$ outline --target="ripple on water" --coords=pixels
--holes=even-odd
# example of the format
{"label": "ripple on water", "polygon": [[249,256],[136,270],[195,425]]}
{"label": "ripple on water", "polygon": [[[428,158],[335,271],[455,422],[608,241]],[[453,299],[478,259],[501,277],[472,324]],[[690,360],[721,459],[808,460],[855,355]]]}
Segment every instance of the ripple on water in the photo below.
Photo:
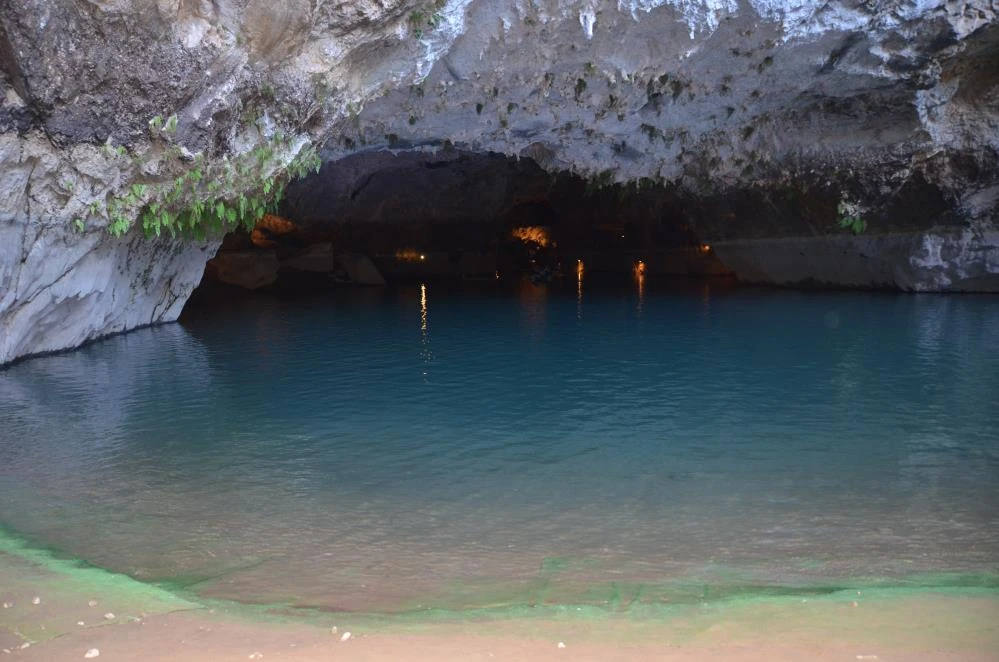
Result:
{"label": "ripple on water", "polygon": [[643,291],[640,308],[632,292],[560,293],[557,288],[475,295],[430,286],[422,303],[418,289],[390,289],[294,302],[254,301],[178,325],[136,331],[70,353],[21,363],[0,374],[0,522],[31,538],[101,566],[218,597],[362,609],[608,599],[613,586],[640,586],[642,596],[680,595],[684,586],[815,587],[858,577],[907,578],[930,572],[993,572],[999,555],[999,439],[994,430],[999,417],[999,303],[994,298],[738,292],[713,295]]}

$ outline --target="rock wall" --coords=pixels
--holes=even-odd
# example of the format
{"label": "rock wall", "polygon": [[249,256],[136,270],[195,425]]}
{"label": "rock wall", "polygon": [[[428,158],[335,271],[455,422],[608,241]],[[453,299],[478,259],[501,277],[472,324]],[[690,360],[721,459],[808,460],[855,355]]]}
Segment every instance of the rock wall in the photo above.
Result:
{"label": "rock wall", "polygon": [[78,228],[60,209],[82,205],[88,195],[95,197],[119,174],[112,169],[97,166],[102,162],[95,147],[80,146],[67,155],[43,135],[0,136],[0,364],[33,354],[65,349],[99,337],[155,323],[176,320],[184,304],[201,279],[205,261],[212,255],[216,243],[147,238],[135,232],[122,239],[111,238],[102,227]]}
{"label": "rock wall", "polygon": [[[565,169],[605,182],[648,180],[704,200],[700,213],[691,203],[691,220],[706,241],[836,234],[843,216],[862,217],[867,234],[936,230],[984,232],[999,223],[999,31],[996,2],[865,2],[644,0],[627,2],[470,2],[461,14],[462,33],[420,82],[394,90],[364,106],[329,149],[332,157],[363,147],[417,147],[445,140],[462,148],[527,156],[549,170]],[[808,206],[794,197],[812,197]]]}
{"label": "rock wall", "polygon": [[811,287],[882,288],[929,292],[999,292],[999,231],[975,235],[967,230],[962,232],[897,233],[867,236],[840,235],[723,241],[712,244],[713,250],[724,263],[738,273],[742,280],[756,283]]}
{"label": "rock wall", "polygon": [[[906,279],[877,280],[800,263],[785,275],[759,268],[775,244],[732,244],[731,258],[762,281],[785,282],[800,275],[836,284],[875,283],[917,289],[952,289],[966,267],[983,289],[993,289],[994,233],[999,224],[999,7],[994,0],[368,0],[353,2],[243,0],[21,0],[0,4],[0,238],[0,363],[144,324],[172,320],[217,242],[107,236],[101,206],[135,182],[154,182],[200,158],[213,163],[248,152],[275,134],[323,144],[329,161],[376,149],[457,149],[529,157],[547,171],[572,171],[601,184],[643,181],[684,197],[690,223],[705,240],[719,243],[833,237],[831,244],[875,244],[892,235],[881,254],[909,265]],[[177,116],[170,163],[144,158],[162,147],[150,120]]]}

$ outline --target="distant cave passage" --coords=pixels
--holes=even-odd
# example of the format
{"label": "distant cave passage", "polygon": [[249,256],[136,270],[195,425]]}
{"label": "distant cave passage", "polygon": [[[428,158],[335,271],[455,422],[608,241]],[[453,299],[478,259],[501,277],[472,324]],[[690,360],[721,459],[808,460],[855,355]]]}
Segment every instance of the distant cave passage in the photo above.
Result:
{"label": "distant cave passage", "polygon": [[227,236],[217,256],[208,265],[203,286],[222,284],[263,291],[314,290],[353,284],[366,285],[436,279],[529,279],[536,283],[576,277],[582,269],[594,277],[632,274],[638,268],[648,275],[689,278],[729,277],[730,272],[693,233],[678,196],[661,187],[612,185],[599,178],[589,180],[566,173],[551,175],[532,161],[493,154],[372,151],[327,163],[318,174],[291,184],[279,216],[266,217],[251,234],[240,230]]}

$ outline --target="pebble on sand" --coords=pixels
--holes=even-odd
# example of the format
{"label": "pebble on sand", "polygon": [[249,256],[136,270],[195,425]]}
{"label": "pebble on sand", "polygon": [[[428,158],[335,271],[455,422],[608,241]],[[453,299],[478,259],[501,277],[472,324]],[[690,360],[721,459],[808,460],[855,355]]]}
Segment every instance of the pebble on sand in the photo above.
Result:
{"label": "pebble on sand", "polygon": [[98,657],[100,653],[99,649],[95,648],[87,650],[84,656],[85,659],[90,659]]}
{"label": "pebble on sand", "polygon": [[4,609],[8,609],[14,606],[14,604],[10,602],[5,602],[1,605]]}
{"label": "pebble on sand", "polygon": [[564,643],[565,642],[559,641],[557,645],[557,648],[560,649],[564,649],[566,648],[566,644]]}
{"label": "pebble on sand", "polygon": [[335,635],[336,634],[338,633],[338,627],[334,625],[331,629],[331,633]]}
{"label": "pebble on sand", "polygon": [[345,642],[350,639],[352,635],[349,631],[345,632],[344,632],[340,639],[341,642]]}
{"label": "pebble on sand", "polygon": [[77,621],[77,623],[76,624],[81,627],[85,626],[85,622],[83,621]]}
{"label": "pebble on sand", "polygon": [[34,596],[31,601],[33,605],[39,605],[41,602],[41,598],[38,596]]}
{"label": "pebble on sand", "polygon": [[108,620],[114,620],[116,617],[114,613],[110,612],[104,614],[104,618]]}
{"label": "pebble on sand", "polygon": [[88,606],[91,607],[95,607],[98,605],[98,601],[93,599],[88,601]]}
{"label": "pebble on sand", "polygon": [[31,645],[31,643],[29,642],[24,642],[18,647],[23,650],[29,648]]}
{"label": "pebble on sand", "polygon": [[248,658],[252,660],[258,660],[263,658],[263,654],[259,652],[254,652],[249,655]]}

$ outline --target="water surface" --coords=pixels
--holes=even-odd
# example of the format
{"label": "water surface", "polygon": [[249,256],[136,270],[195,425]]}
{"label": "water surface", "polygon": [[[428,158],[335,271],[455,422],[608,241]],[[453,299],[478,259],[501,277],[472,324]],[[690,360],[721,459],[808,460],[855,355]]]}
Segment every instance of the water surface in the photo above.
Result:
{"label": "water surface", "polygon": [[263,298],[199,313],[186,323],[136,331],[65,354],[24,362],[0,373],[0,526],[36,544],[130,576],[212,597],[343,610],[396,611],[427,607],[466,608],[553,603],[609,605],[623,609],[636,602],[694,601],[750,592],[819,592],[857,583],[999,585],[999,299],[991,297],[693,290],[663,291],[632,287],[582,290],[572,287],[482,287],[457,292],[437,285],[361,290],[293,302]]}

